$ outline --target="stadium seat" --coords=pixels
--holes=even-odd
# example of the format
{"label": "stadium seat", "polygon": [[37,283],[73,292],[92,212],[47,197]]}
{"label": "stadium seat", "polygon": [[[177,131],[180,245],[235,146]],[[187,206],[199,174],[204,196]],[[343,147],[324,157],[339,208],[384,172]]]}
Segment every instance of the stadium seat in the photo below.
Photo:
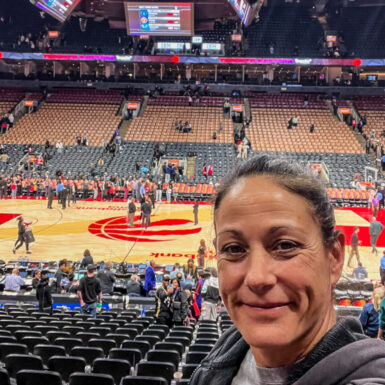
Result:
{"label": "stadium seat", "polygon": [[105,339],[100,338],[96,339],[93,339],[89,340],[88,345],[90,347],[98,347],[103,349],[105,356],[109,356],[108,355],[111,349],[116,348],[117,346],[116,342],[112,339]]}
{"label": "stadium seat", "polygon": [[72,348],[76,346],[78,346],[82,347],[83,345],[83,343],[81,339],[79,338],[62,338],[62,337],[55,339],[55,341],[54,341],[56,345],[63,346],[65,349],[67,354],[69,354]]}
{"label": "stadium seat", "polygon": [[121,348],[136,349],[140,350],[143,358],[151,348],[152,345],[147,341],[127,340],[126,340],[122,342]]}
{"label": "stadium seat", "polygon": [[189,379],[194,371],[199,365],[200,364],[184,364],[182,368],[182,375],[184,379]]}
{"label": "stadium seat", "polygon": [[6,369],[1,368],[0,371],[0,383],[3,385],[11,385],[9,375]]}
{"label": "stadium seat", "polygon": [[72,347],[70,354],[72,356],[78,357],[82,357],[86,360],[86,364],[88,365],[92,365],[93,361],[97,358],[103,358],[104,356],[104,352],[102,348],[94,347],[85,347],[77,346],[73,348]]}
{"label": "stadium seat", "polygon": [[147,355],[147,360],[149,361],[168,362],[172,363],[175,367],[176,368],[178,368],[178,365],[181,359],[181,357],[178,351],[172,350],[150,350]]}
{"label": "stadium seat", "polygon": [[176,368],[172,363],[158,362],[140,362],[137,367],[137,376],[146,376],[149,374],[156,377],[160,377],[166,379],[169,385],[170,385],[174,375]]}
{"label": "stadium seat", "polygon": [[173,350],[178,352],[180,357],[182,357],[183,354],[185,349],[183,344],[177,342],[171,343],[173,342],[159,342],[155,344],[154,349],[157,350]]}
{"label": "stadium seat", "polygon": [[15,378],[17,373],[21,370],[25,369],[36,370],[43,370],[43,366],[42,359],[38,356],[23,354],[8,354],[5,359],[5,366],[11,378]]}
{"label": "stadium seat", "polygon": [[62,377],[63,381],[68,382],[71,374],[77,372],[84,372],[85,370],[86,362],[84,358],[80,357],[56,356],[51,356],[48,361],[48,369],[60,373],[61,377]]}
{"label": "stadium seat", "polygon": [[131,364],[134,368],[138,362],[143,358],[141,351],[139,349],[127,348],[114,348],[110,350],[109,354],[109,358],[126,360],[131,363]]}
{"label": "stadium seat", "polygon": [[23,344],[9,343],[0,343],[0,361],[4,362],[5,358],[10,354],[28,354],[28,348],[27,346]]}
{"label": "stadium seat", "polygon": [[37,344],[39,345],[35,345],[33,350],[33,354],[41,357],[44,363],[48,362],[49,358],[53,356],[65,356],[66,354],[65,348],[61,346],[53,345],[43,345]]}
{"label": "stadium seat", "polygon": [[17,385],[42,385],[40,384],[49,385],[62,385],[62,380],[60,374],[56,372],[52,372],[40,370],[20,370],[16,376],[16,381]]}
{"label": "stadium seat", "polygon": [[194,352],[189,352],[186,356],[186,363],[189,364],[200,364],[203,359],[208,355],[208,352],[202,352],[192,351]]}
{"label": "stadium seat", "polygon": [[92,373],[98,373],[109,374],[113,377],[116,384],[120,384],[121,378],[125,376],[130,375],[131,369],[131,365],[127,360],[117,359],[99,359],[99,358],[94,361],[92,369]]}
{"label": "stadium seat", "polygon": [[166,379],[159,377],[138,376],[127,376],[122,379],[120,385],[168,385],[168,383]]}
{"label": "stadium seat", "polygon": [[86,373],[74,373],[70,376],[69,385],[115,385],[114,380],[114,378],[110,375],[106,374]]}

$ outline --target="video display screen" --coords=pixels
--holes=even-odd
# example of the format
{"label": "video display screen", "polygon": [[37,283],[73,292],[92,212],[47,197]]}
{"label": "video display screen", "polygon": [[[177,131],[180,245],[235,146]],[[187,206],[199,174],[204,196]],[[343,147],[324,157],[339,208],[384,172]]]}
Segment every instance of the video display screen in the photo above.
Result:
{"label": "video display screen", "polygon": [[64,22],[81,1],[82,0],[37,0],[36,6],[48,14],[60,21]]}
{"label": "video display screen", "polygon": [[130,35],[142,35],[144,34],[156,36],[192,36],[194,32],[194,9],[192,3],[144,3],[125,2],[125,9],[127,32]]}
{"label": "video display screen", "polygon": [[264,2],[264,0],[260,0],[255,4],[251,7],[247,0],[228,0],[245,26],[248,26],[259,11],[261,7]]}

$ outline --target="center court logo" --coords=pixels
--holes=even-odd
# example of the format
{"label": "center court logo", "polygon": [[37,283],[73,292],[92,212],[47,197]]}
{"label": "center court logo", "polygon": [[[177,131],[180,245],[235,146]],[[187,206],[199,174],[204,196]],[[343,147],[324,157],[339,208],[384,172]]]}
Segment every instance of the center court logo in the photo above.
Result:
{"label": "center court logo", "polygon": [[154,221],[147,230],[142,229],[139,221],[140,217],[138,215],[134,220],[139,222],[132,228],[127,226],[127,216],[119,216],[110,218],[103,219],[91,224],[87,229],[90,233],[102,238],[114,240],[137,242],[159,242],[172,241],[182,236],[201,233],[202,229],[201,227],[194,227],[192,221],[183,219],[169,219]]}

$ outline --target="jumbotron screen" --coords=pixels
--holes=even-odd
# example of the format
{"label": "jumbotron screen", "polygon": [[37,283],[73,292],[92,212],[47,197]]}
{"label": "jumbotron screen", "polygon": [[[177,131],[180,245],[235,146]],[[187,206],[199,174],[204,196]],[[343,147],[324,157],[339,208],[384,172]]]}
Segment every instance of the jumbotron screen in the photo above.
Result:
{"label": "jumbotron screen", "polygon": [[262,5],[263,5],[264,1],[265,0],[261,0],[253,1],[252,7],[250,4],[247,0],[228,0],[229,4],[230,3],[245,26],[248,26],[259,12]]}
{"label": "jumbotron screen", "polygon": [[127,31],[128,35],[145,35],[184,36],[192,36],[194,33],[194,9],[192,3],[143,3],[125,2],[125,8]]}
{"label": "jumbotron screen", "polygon": [[64,22],[81,1],[82,0],[37,0],[36,6],[48,14],[60,21]]}

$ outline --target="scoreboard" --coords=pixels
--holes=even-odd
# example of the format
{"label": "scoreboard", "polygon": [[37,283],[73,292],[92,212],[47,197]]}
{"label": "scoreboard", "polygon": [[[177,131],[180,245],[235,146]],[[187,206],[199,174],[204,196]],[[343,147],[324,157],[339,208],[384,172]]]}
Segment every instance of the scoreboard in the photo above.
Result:
{"label": "scoreboard", "polygon": [[67,18],[77,6],[81,0],[37,0],[36,6],[40,9],[63,23]]}
{"label": "scoreboard", "polygon": [[194,31],[194,16],[192,3],[141,3],[125,2],[125,9],[127,32],[130,35],[140,35],[145,34],[149,35],[180,36],[192,36]]}

